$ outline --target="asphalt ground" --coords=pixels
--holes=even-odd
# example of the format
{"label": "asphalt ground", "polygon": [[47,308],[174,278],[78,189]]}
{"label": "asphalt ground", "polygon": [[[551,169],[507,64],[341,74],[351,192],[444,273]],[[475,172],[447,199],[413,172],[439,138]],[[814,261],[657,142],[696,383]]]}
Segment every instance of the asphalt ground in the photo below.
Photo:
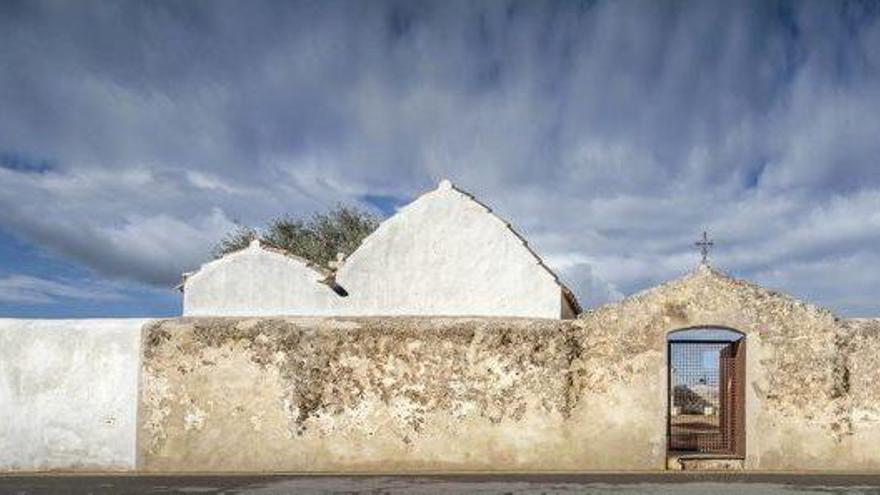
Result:
{"label": "asphalt ground", "polygon": [[835,474],[685,473],[619,474],[504,474],[385,476],[243,475],[218,476],[208,475],[161,476],[147,475],[0,475],[0,494],[260,494],[403,494],[407,493],[430,494],[476,493],[481,494],[544,494],[567,493],[623,494],[646,493],[673,494],[790,494],[803,493],[826,494],[880,494],[880,475]]}

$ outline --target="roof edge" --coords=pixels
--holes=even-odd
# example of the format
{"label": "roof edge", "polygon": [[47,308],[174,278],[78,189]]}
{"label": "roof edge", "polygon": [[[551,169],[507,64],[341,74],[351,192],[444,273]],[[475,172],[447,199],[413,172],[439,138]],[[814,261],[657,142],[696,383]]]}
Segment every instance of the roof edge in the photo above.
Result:
{"label": "roof edge", "polygon": [[187,281],[191,277],[203,271],[208,267],[229,257],[243,254],[246,251],[255,248],[261,249],[264,251],[281,255],[301,263],[305,266],[321,276],[319,283],[323,283],[329,285],[333,280],[333,273],[314,262],[292,253],[272,243],[260,238],[255,238],[246,246],[236,250],[226,253],[219,257],[204,263],[200,265],[198,269],[182,273],[180,282],[173,289],[183,292]]}
{"label": "roof edge", "polygon": [[475,197],[475,195],[459,187],[447,179],[443,179],[436,190],[447,189],[453,190],[463,195],[486,210],[487,213],[491,215],[503,224],[507,229],[511,233],[516,237],[535,260],[552,278],[555,283],[559,286],[565,298],[569,303],[576,314],[582,313],[583,309],[574,293],[544,261],[529,244],[525,237],[516,230],[512,225],[512,223],[499,215],[490,207]]}
{"label": "roof edge", "polygon": [[699,277],[710,277],[731,284],[740,285],[773,297],[779,298],[789,303],[805,306],[826,312],[836,320],[845,321],[836,314],[831,309],[799,298],[779,290],[765,287],[747,279],[735,277],[707,263],[701,263],[681,276],[641,290],[629,295],[618,301],[607,303],[592,310],[597,310],[604,307],[624,304],[645,298],[679,284],[683,284]]}

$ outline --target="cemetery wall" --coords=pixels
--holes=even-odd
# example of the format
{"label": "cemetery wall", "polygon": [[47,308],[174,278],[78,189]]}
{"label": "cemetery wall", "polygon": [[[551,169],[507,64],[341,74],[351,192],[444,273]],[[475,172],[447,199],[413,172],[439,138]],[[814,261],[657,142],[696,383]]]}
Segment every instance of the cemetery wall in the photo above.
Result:
{"label": "cemetery wall", "polygon": [[[644,420],[658,393],[643,386],[644,377],[617,383],[609,381],[593,389],[580,376],[585,351],[583,333],[571,322],[541,319],[495,318],[392,318],[179,319],[156,322],[145,330],[139,449],[141,467],[147,471],[381,471],[569,470],[634,465],[645,469],[660,468],[662,434]],[[656,355],[632,361],[635,370],[658,365]],[[656,447],[647,451],[640,448],[644,436]]]}
{"label": "cemetery wall", "polygon": [[85,470],[89,471],[130,470],[134,468],[138,373],[140,361],[140,330],[145,320],[129,319],[40,320],[0,319],[0,471]]}
{"label": "cemetery wall", "polygon": [[[747,282],[729,277],[706,266],[701,266],[689,275],[632,296],[619,303],[601,307],[582,314],[579,321],[585,328],[591,342],[609,341],[604,361],[586,365],[591,373],[601,371],[619,375],[629,367],[628,362],[637,356],[652,355],[661,356],[660,367],[665,370],[667,335],[675,330],[705,327],[724,327],[744,333],[746,341],[746,449],[745,468],[756,470],[880,470],[880,451],[873,447],[878,439],[875,417],[880,411],[880,399],[867,388],[879,378],[870,353],[878,350],[877,333],[863,328],[861,340],[856,341],[849,322],[838,319],[829,311]],[[664,404],[667,391],[666,375],[653,375],[653,388],[662,391],[654,404]],[[665,430],[665,408],[653,406],[650,423]],[[862,412],[855,414],[853,408],[854,392]],[[852,388],[855,383],[863,383],[864,391]],[[643,450],[654,445],[641,439]]]}
{"label": "cemetery wall", "polygon": [[837,319],[828,311],[702,267],[687,276],[612,304],[588,311],[573,321],[507,318],[186,318],[153,323],[145,332],[139,454],[142,468],[148,471],[282,470],[287,471],[438,471],[657,470],[666,469],[667,335],[674,330],[708,326],[731,328],[746,334],[746,470],[879,470],[880,454],[876,449],[880,400],[871,384],[878,382],[876,356],[880,348],[875,327]]}
{"label": "cemetery wall", "polygon": [[840,320],[828,311],[702,267],[691,274],[616,303],[589,310],[575,320],[466,317],[188,317],[163,320],[0,320],[0,471],[137,470],[144,472],[296,471],[301,472],[406,472],[666,470],[667,335],[674,330],[709,326],[734,329],[746,334],[746,469],[765,471],[795,470],[880,471],[880,356],[880,320]]}

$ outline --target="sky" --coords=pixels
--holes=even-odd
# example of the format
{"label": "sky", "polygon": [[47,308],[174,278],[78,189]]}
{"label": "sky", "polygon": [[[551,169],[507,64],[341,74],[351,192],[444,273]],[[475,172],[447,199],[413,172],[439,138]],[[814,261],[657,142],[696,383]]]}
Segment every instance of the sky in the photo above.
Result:
{"label": "sky", "polygon": [[706,229],[716,244],[710,262],[720,270],[828,307],[842,316],[880,316],[880,2],[696,2],[317,1],[178,1],[122,2],[7,0],[0,2],[0,317],[168,316],[180,313],[179,277],[209,259],[212,246],[237,224],[260,226],[278,214],[306,215],[346,202],[386,216],[447,177],[506,217],[575,291],[585,308],[608,302],[689,272],[701,259],[693,244]]}

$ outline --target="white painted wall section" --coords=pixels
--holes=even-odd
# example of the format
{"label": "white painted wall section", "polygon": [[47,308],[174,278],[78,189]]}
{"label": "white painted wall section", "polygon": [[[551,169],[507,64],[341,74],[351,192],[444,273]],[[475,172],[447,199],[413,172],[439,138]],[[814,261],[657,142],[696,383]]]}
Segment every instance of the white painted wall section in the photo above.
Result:
{"label": "white painted wall section", "polygon": [[343,314],[360,315],[450,315],[509,316],[561,318],[563,305],[562,289],[555,277],[528,248],[523,240],[506,223],[469,195],[456,189],[446,180],[437,189],[424,195],[381,224],[348,259],[338,272],[335,281],[349,293]]}
{"label": "white painted wall section", "polygon": [[326,276],[303,260],[263,246],[256,240],[249,247],[203,265],[200,270],[186,279],[184,289],[183,316],[262,316],[285,315],[325,315],[336,314],[340,297],[327,285],[321,282]]}
{"label": "white painted wall section", "polygon": [[0,319],[0,471],[89,470],[129,470],[135,468],[136,430],[141,329],[147,320],[137,319],[33,320]]}

